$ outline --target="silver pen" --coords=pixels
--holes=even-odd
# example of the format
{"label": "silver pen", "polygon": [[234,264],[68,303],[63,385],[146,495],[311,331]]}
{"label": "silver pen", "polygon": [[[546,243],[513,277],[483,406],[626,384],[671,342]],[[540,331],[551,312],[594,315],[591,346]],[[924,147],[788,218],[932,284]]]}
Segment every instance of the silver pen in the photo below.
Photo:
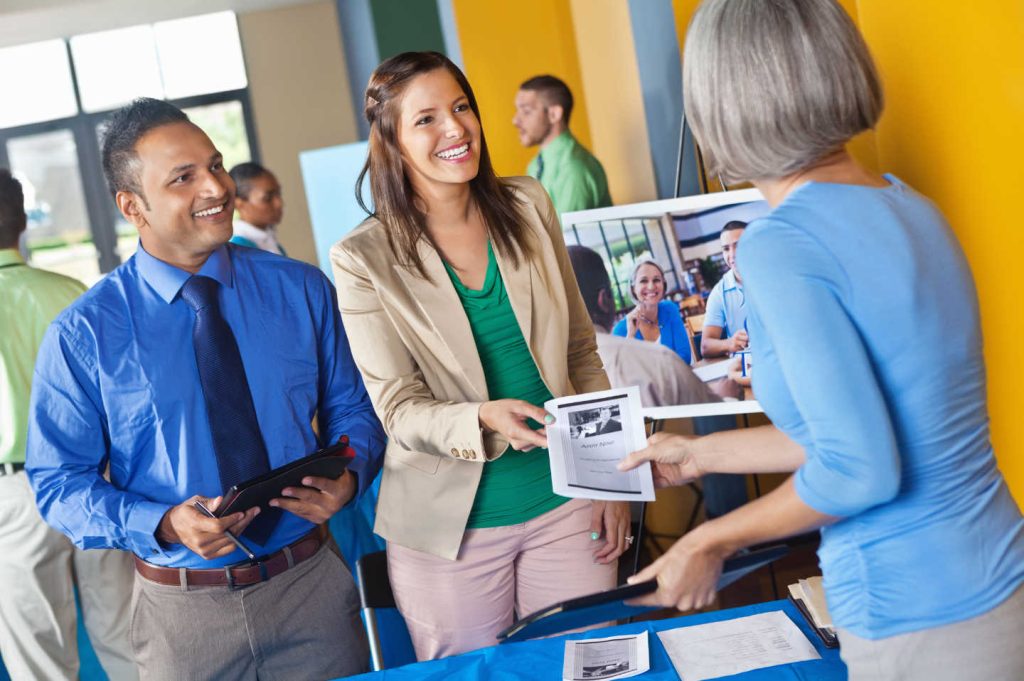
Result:
{"label": "silver pen", "polygon": [[[251,561],[256,561],[257,557],[242,541],[229,530],[225,530],[224,533],[236,546],[244,552]],[[216,519],[217,518],[212,511],[205,506],[201,501],[197,500],[193,504],[195,508],[208,517]]]}

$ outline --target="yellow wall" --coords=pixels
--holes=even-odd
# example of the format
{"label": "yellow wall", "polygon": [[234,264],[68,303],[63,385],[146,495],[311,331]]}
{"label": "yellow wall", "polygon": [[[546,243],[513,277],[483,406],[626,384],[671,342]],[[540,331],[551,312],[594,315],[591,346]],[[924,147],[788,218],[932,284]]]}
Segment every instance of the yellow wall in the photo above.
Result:
{"label": "yellow wall", "polygon": [[636,55],[628,5],[620,0],[571,0],[573,22],[583,86],[591,115],[589,120],[593,144],[591,150],[601,162],[606,172],[613,201],[618,204],[632,203],[657,199],[653,165],[649,151],[648,130],[643,107],[629,104],[643,101]]}
{"label": "yellow wall", "polygon": [[933,199],[945,213],[964,248],[976,280],[981,305],[993,438],[999,463],[1019,503],[1024,502],[1024,417],[1020,414],[1022,364],[1021,341],[1024,336],[1024,241],[1020,197],[1024,195],[1024,49],[1024,4],[1016,0],[976,0],[970,3],[935,2],[930,0],[858,0],[858,19],[882,73],[888,101],[877,135],[879,164]]}
{"label": "yellow wall", "polygon": [[281,184],[286,206],[280,232],[281,241],[291,257],[313,263],[318,261],[298,157],[301,151],[352,142],[358,138],[334,0],[323,1],[237,15],[250,86],[250,94],[262,162],[276,174]]}
{"label": "yellow wall", "polygon": [[[935,2],[931,0],[839,0],[860,27],[879,68],[886,92],[886,109],[877,130],[855,139],[851,150],[865,164],[895,174],[935,201],[948,218],[966,253],[976,281],[980,301],[989,387],[989,408],[997,459],[1019,503],[1024,499],[1024,418],[1020,416],[1022,364],[1020,346],[1024,333],[1024,241],[1019,197],[1024,195],[1024,51],[1024,3],[1014,0],[977,0],[971,3]],[[698,0],[673,0],[681,41]]]}
{"label": "yellow wall", "polygon": [[[848,147],[851,153],[860,163],[873,170],[879,170],[877,154],[877,144],[874,131],[866,131],[852,140]],[[681,52],[684,48],[686,31],[693,13],[699,4],[701,0],[672,0],[676,23],[676,29]],[[840,5],[857,21],[857,0],[838,0]]]}
{"label": "yellow wall", "polygon": [[572,132],[587,148],[591,146],[590,129],[576,48],[569,0],[518,0],[514,2],[498,2],[475,0],[453,0],[453,4],[466,74],[476,94],[493,163],[498,175],[522,175],[537,150],[523,148],[511,123],[514,112],[514,97],[520,83],[532,76],[548,73],[564,80],[573,92],[575,103],[570,125]]}

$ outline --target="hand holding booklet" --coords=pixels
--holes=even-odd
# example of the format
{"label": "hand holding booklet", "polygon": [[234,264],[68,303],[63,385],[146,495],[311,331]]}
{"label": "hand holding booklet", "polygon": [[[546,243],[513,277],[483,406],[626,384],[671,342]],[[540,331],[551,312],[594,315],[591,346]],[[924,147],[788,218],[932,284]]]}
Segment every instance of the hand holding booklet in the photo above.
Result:
{"label": "hand holding booklet", "polygon": [[545,403],[545,409],[556,418],[555,423],[546,427],[553,491],[560,496],[611,501],[653,501],[655,497],[650,463],[645,463],[631,471],[621,472],[616,465],[630,453],[647,446],[639,391],[636,386],[630,387],[554,399]]}

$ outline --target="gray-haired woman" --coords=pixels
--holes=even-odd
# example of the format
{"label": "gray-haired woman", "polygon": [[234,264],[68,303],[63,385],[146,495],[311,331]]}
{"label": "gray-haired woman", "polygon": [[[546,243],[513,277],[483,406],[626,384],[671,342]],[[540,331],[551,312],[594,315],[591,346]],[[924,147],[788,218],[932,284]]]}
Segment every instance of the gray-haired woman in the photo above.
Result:
{"label": "gray-haired woman", "polygon": [[714,173],[754,182],[774,209],[746,229],[738,256],[749,304],[748,325],[754,338],[755,390],[774,426],[693,438],[660,434],[622,464],[626,467],[653,460],[660,484],[677,484],[709,472],[796,471],[784,485],[739,510],[698,527],[636,578],[659,580],[658,602],[686,609],[710,603],[724,556],[744,546],[821,527],[820,559],[828,602],[852,679],[1024,679],[1024,649],[1018,643],[1024,620],[1024,521],[996,465],[989,435],[978,306],[973,282],[961,249],[937,208],[896,177],[876,175],[857,164],[843,147],[858,132],[874,127],[882,109],[882,89],[868,50],[852,21],[833,0],[706,0],[694,15],[685,45],[684,80],[688,116]]}

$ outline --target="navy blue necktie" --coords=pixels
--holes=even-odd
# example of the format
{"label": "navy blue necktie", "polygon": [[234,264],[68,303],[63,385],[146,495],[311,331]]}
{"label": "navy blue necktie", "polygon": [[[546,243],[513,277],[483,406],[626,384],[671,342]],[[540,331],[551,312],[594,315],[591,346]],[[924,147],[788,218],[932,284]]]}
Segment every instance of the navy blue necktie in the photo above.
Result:
{"label": "navy blue necktie", "polygon": [[[196,275],[187,280],[181,291],[181,297],[196,313],[193,331],[194,348],[221,484],[225,491],[234,485],[270,471],[268,454],[259,426],[249,386],[235,336],[220,311],[217,295],[220,284],[212,278]],[[280,517],[280,509],[263,509],[243,535],[260,544],[265,544]]]}

